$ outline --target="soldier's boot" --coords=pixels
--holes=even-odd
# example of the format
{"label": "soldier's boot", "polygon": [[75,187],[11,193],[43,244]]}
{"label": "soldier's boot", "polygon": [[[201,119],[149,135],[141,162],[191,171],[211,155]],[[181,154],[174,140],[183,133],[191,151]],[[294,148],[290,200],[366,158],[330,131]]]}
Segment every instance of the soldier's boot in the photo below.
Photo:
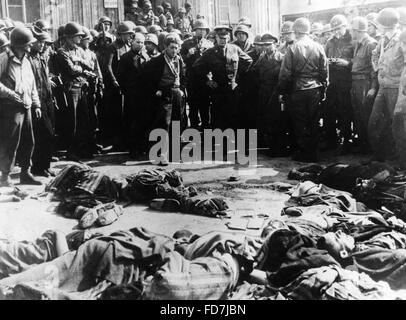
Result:
{"label": "soldier's boot", "polygon": [[13,183],[10,178],[9,173],[5,173],[3,172],[1,177],[0,180],[0,187],[13,187]]}
{"label": "soldier's boot", "polygon": [[42,186],[42,182],[38,180],[31,174],[29,170],[23,170],[20,175],[20,183],[23,185]]}

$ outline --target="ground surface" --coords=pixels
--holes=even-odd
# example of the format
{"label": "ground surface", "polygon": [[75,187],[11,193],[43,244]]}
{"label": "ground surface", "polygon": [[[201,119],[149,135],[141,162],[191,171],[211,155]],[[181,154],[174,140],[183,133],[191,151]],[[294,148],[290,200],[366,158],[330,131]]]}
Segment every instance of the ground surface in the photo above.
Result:
{"label": "ground surface", "polygon": [[[271,218],[278,218],[285,202],[290,197],[286,194],[274,190],[273,182],[284,182],[295,183],[286,179],[290,170],[304,165],[287,159],[272,159],[259,155],[257,168],[243,168],[225,163],[218,163],[214,165],[202,164],[172,164],[168,169],[177,169],[182,173],[185,184],[197,187],[201,192],[211,195],[220,195],[226,197],[230,204],[230,215],[234,217],[256,215],[265,215]],[[59,230],[68,233],[75,229],[77,225],[77,220],[69,220],[54,213],[56,203],[52,203],[46,198],[29,199],[19,203],[0,203],[0,238],[31,241],[37,238],[47,230]],[[201,234],[211,231],[229,231],[226,225],[231,219],[219,219],[180,214],[172,214],[152,211],[143,206],[132,206],[125,209],[125,213],[119,220],[109,227],[97,230],[106,234],[119,230],[125,230],[138,226],[144,227],[152,231],[170,236],[178,230],[188,229],[197,234]],[[108,174],[119,175],[133,174],[143,169],[153,167],[147,162],[129,162],[127,155],[108,155],[99,157],[87,164],[96,169]],[[340,163],[356,163],[366,159],[354,157],[342,157],[331,154],[325,155],[322,164]],[[18,186],[32,195],[40,194],[45,187],[37,188]],[[57,172],[70,163],[68,162],[53,163],[53,167]],[[232,183],[228,181],[230,177],[239,177],[239,181]],[[261,231],[247,231],[248,234],[259,235]],[[8,190],[0,189],[1,193]],[[43,179],[44,184],[48,180]],[[18,177],[17,173],[14,178]]]}

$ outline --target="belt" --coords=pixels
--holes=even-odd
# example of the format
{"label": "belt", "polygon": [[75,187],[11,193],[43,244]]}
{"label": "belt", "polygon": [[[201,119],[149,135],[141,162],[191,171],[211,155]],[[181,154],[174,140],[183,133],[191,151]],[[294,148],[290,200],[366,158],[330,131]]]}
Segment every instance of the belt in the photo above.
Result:
{"label": "belt", "polygon": [[368,75],[359,74],[357,75],[358,74],[353,74],[352,77],[353,80],[370,80],[370,76]]}

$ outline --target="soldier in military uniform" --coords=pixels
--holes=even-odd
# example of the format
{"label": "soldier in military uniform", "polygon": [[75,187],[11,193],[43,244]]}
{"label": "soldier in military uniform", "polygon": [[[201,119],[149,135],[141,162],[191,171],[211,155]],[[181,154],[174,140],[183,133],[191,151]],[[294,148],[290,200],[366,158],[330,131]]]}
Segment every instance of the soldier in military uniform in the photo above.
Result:
{"label": "soldier in military uniform", "polygon": [[372,64],[372,52],[376,49],[377,43],[375,39],[368,35],[368,22],[365,18],[359,17],[355,17],[352,22],[352,34],[353,40],[357,43],[355,48],[354,57],[352,61],[352,92],[351,90],[352,105],[354,109],[354,130],[358,137],[360,150],[363,154],[369,152],[368,139],[368,125],[373,103],[378,90],[378,85],[377,76]]}
{"label": "soldier in military uniform", "polygon": [[177,29],[181,31],[182,35],[189,33],[192,31],[192,24],[188,17],[186,15],[186,9],[182,7],[180,7],[178,11],[178,15],[176,17],[174,21],[174,25],[175,29]]}
{"label": "soldier in military uniform", "polygon": [[84,51],[80,46],[82,39],[85,35],[82,28],[79,24],[71,22],[65,26],[65,32],[66,42],[64,46],[58,50],[58,62],[65,91],[68,106],[67,110],[68,114],[67,125],[68,135],[67,139],[68,159],[77,160],[83,158],[90,158],[94,155],[88,148],[92,138],[92,134],[89,120],[88,93],[89,85],[86,73],[92,71],[93,67],[86,59]]}
{"label": "soldier in military uniform", "polygon": [[134,23],[138,26],[139,25],[146,27],[148,27],[159,22],[159,19],[155,16],[153,11],[152,9],[152,5],[150,1],[145,1],[143,6],[142,11],[138,16],[138,20]]}
{"label": "soldier in military uniform", "polygon": [[212,43],[205,39],[210,30],[208,23],[204,20],[197,20],[194,26],[195,37],[184,42],[181,49],[181,54],[187,68],[188,88],[188,101],[190,109],[189,116],[192,128],[198,128],[201,120],[202,128],[208,128],[210,119],[209,108],[209,91],[207,85],[206,87],[207,78],[203,75],[196,74],[193,69],[194,64],[203,54],[207,50],[213,47]]}
{"label": "soldier in military uniform", "polygon": [[10,33],[11,50],[0,55],[0,140],[0,170],[2,174],[0,181],[0,187],[8,187],[12,186],[10,175],[15,162],[17,151],[19,151],[19,164],[21,168],[20,180],[21,184],[34,185],[41,185],[41,183],[33,177],[30,171],[32,154],[34,149],[34,139],[32,125],[32,109],[36,119],[42,118],[41,107],[32,67],[29,61],[28,56],[31,50],[31,45],[36,41],[29,29],[17,27]]}
{"label": "soldier in military uniform", "polygon": [[135,157],[147,151],[148,143],[148,130],[151,123],[151,112],[148,110],[143,89],[141,76],[144,64],[151,59],[146,52],[144,46],[145,36],[140,33],[136,33],[133,41],[131,50],[123,55],[119,63],[118,74],[118,80],[123,94],[125,98],[124,115],[123,128],[120,129],[125,132],[125,141],[126,147],[130,149],[131,155]]}
{"label": "soldier in military uniform", "polygon": [[277,47],[278,39],[267,31],[261,38],[261,42],[265,48],[265,52],[261,56],[257,62],[253,65],[252,69],[256,74],[258,78],[259,88],[257,122],[259,146],[269,148],[272,156],[286,156],[288,147],[288,124],[287,113],[282,111],[277,90],[279,76],[283,59],[283,55],[277,51]]}
{"label": "soldier in military uniform", "polygon": [[163,2],[162,5],[164,9],[164,13],[167,21],[172,20],[172,21],[174,20],[171,10],[172,12],[172,5],[168,2]]}
{"label": "soldier in military uniform", "polygon": [[394,112],[399,96],[400,81],[405,62],[405,58],[401,49],[401,44],[399,40],[400,33],[398,26],[400,17],[398,12],[392,8],[387,8],[380,11],[377,18],[377,22],[383,30],[383,35],[372,55],[372,62],[375,68],[378,72],[379,90],[374,103],[368,127],[369,137],[372,150],[374,154],[373,160],[383,161],[396,159],[395,142],[394,137],[400,135],[397,131],[397,121],[394,123]]}
{"label": "soldier in military uniform", "polygon": [[325,47],[327,43],[330,39],[332,35],[331,26],[330,24],[327,24],[323,26],[323,28],[320,39],[320,43],[325,49]]}
{"label": "soldier in military uniform", "polygon": [[281,41],[280,45],[278,49],[282,54],[285,54],[288,50],[289,47],[293,45],[295,40],[295,36],[293,30],[293,22],[289,21],[287,21],[282,24],[281,31]]}
{"label": "soldier in military uniform", "polygon": [[148,31],[148,34],[153,34],[157,36],[158,37],[159,37],[160,33],[164,31],[163,30],[159,25],[153,25],[149,27],[147,31]]}
{"label": "soldier in military uniform", "polygon": [[111,33],[112,25],[113,25],[112,21],[109,17],[105,16],[104,16],[100,18],[98,23],[96,27],[95,28],[98,32]]}
{"label": "soldier in military uniform", "polygon": [[130,11],[126,13],[125,20],[127,21],[131,21],[136,24],[138,22],[140,14],[141,14],[142,10],[139,6],[138,4],[138,0],[132,0],[131,3],[129,10]]}
{"label": "soldier in military uniform", "polygon": [[219,26],[214,29],[217,33],[217,44],[212,48],[206,51],[201,58],[196,61],[193,67],[196,74],[207,77],[207,84],[211,90],[212,94],[211,124],[213,128],[227,129],[229,128],[236,129],[238,120],[235,106],[239,103],[236,90],[239,80],[243,74],[247,72],[252,63],[252,58],[244,52],[237,46],[230,44],[230,33],[233,31],[227,26]]}
{"label": "soldier in military uniform", "polygon": [[33,118],[33,129],[35,140],[35,146],[32,160],[33,162],[32,173],[37,176],[51,177],[56,175],[50,170],[51,162],[55,146],[55,116],[54,103],[52,97],[52,90],[51,86],[48,59],[46,52],[46,42],[52,41],[50,35],[46,32],[38,29],[34,29],[33,33],[37,41],[33,45],[30,55],[30,60],[32,65],[38,92],[41,105],[42,115],[40,119]]}
{"label": "soldier in military uniform", "polygon": [[327,91],[327,99],[325,105],[326,114],[324,118],[325,124],[327,147],[335,148],[338,142],[337,131],[337,121],[343,143],[343,154],[351,152],[352,148],[351,140],[352,138],[352,130],[351,126],[353,118],[353,110],[351,104],[351,96],[350,94],[352,85],[351,62],[354,55],[354,49],[347,19],[342,15],[335,15],[331,21],[331,25],[334,36],[328,42],[326,46],[326,54],[329,59],[330,80],[330,84]]}
{"label": "soldier in military uniform", "polygon": [[154,58],[160,55],[159,48],[158,50],[159,46],[158,37],[154,34],[148,34],[145,39],[145,46],[146,52],[150,58]]}
{"label": "soldier in military uniform", "polygon": [[238,25],[234,33],[234,35],[236,39],[233,43],[234,44],[241,48],[245,53],[249,53],[253,50],[253,46],[252,42],[249,38],[250,36],[250,32],[248,27],[244,25]]}
{"label": "soldier in military uniform", "polygon": [[165,14],[165,12],[163,6],[157,6],[156,9],[156,13],[159,20],[159,26],[163,29],[161,30],[165,31],[167,27],[167,18]]}
{"label": "soldier in military uniform", "polygon": [[283,103],[287,103],[287,107],[291,118],[298,147],[298,153],[292,158],[297,161],[310,162],[318,162],[318,157],[320,108],[320,103],[324,98],[324,94],[325,90],[328,85],[328,61],[322,46],[310,39],[309,35],[311,26],[309,20],[305,18],[300,18],[295,21],[293,28],[295,33],[296,41],[288,50],[283,61],[279,78],[278,91],[281,95],[280,99]]}
{"label": "soldier in military uniform", "polygon": [[83,37],[80,45],[84,52],[85,59],[89,64],[93,68],[86,73],[89,85],[88,96],[89,116],[90,124],[93,134],[92,140],[90,141],[89,148],[95,153],[101,152],[96,146],[97,135],[99,131],[99,125],[100,103],[102,99],[104,90],[103,77],[96,54],[90,49],[90,45],[93,39],[91,35],[90,30],[84,27],[83,31],[85,35]]}
{"label": "soldier in military uniform", "polygon": [[369,13],[366,17],[366,18],[368,22],[368,34],[377,41],[379,41],[381,37],[380,33],[378,31],[378,26],[376,20],[378,14],[373,12],[374,13]]}
{"label": "soldier in military uniform", "polygon": [[311,27],[311,36],[312,40],[321,44],[321,37],[323,30],[323,26],[321,23],[315,22],[317,23],[313,23]]}
{"label": "soldier in military uniform", "polygon": [[123,55],[131,50],[131,44],[135,33],[132,22],[124,21],[117,27],[118,38],[109,48],[107,71],[107,75],[104,79],[106,89],[104,98],[103,107],[105,114],[106,114],[104,127],[106,136],[111,139],[113,139],[108,142],[112,142],[117,151],[122,151],[124,146],[120,143],[123,141],[123,133],[121,129],[122,125],[124,104],[123,97],[120,90],[120,85],[117,79],[118,73],[118,68],[120,60]]}

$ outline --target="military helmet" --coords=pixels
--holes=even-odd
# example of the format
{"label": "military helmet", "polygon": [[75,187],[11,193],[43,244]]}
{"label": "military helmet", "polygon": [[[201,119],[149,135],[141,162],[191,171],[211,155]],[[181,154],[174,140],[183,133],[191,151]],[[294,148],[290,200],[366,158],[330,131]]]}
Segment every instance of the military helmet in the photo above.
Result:
{"label": "military helmet", "polygon": [[311,29],[310,21],[306,18],[298,18],[294,23],[293,27],[293,31],[297,33],[305,34],[309,34]]}
{"label": "military helmet", "polygon": [[328,33],[332,31],[331,29],[331,25],[329,24],[327,24],[323,26],[322,35],[325,35],[323,34]]}
{"label": "military helmet", "polygon": [[109,23],[112,27],[112,21],[109,17],[105,16],[101,17],[99,20],[99,24]]}
{"label": "military helmet", "polygon": [[281,33],[282,35],[291,33],[295,32],[293,31],[293,27],[294,23],[291,21],[287,21],[283,23],[281,29]]}
{"label": "military helmet", "polygon": [[83,31],[82,26],[75,22],[71,22],[67,24],[66,25],[64,31],[65,36],[68,37],[83,36],[85,35]]}
{"label": "military helmet", "polygon": [[368,21],[367,19],[363,17],[358,16],[354,18],[351,25],[353,30],[363,32],[367,32],[368,30]]}
{"label": "military helmet", "polygon": [[6,36],[6,35],[1,33],[0,36],[0,48],[4,48],[4,47],[9,45],[10,43],[10,42]]}
{"label": "military helmet", "polygon": [[261,35],[256,35],[254,38],[253,44],[256,45],[262,45],[261,40]]}
{"label": "military helmet", "polygon": [[148,8],[152,9],[152,3],[149,1],[144,1],[144,2],[143,8],[146,9],[144,8]]}
{"label": "military helmet", "polygon": [[136,26],[134,30],[137,33],[148,34],[148,33],[147,29],[143,26]]}
{"label": "military helmet", "polygon": [[182,42],[181,38],[179,34],[174,32],[172,32],[165,36],[165,41],[164,41],[166,46],[167,46],[172,42],[176,42],[178,44],[182,44]]}
{"label": "military helmet", "polygon": [[149,33],[154,33],[161,32],[164,30],[158,25],[153,25],[149,27],[148,30]]}
{"label": "military helmet", "polygon": [[396,26],[399,22],[400,16],[398,11],[397,11],[393,8],[385,8],[380,11],[377,17],[377,21],[383,28],[387,28],[391,29],[396,27]]}
{"label": "military helmet", "polygon": [[7,29],[7,27],[4,21],[2,20],[0,20],[0,32],[1,32]]}
{"label": "military helmet", "polygon": [[4,30],[11,31],[13,29],[14,29],[15,26],[12,20],[10,19],[5,19],[4,22],[5,26],[6,24],[6,29]]}
{"label": "military helmet", "polygon": [[33,28],[35,31],[40,33],[45,31],[46,32],[47,32],[52,29],[50,25],[46,20],[40,19],[33,23]]}
{"label": "military helmet", "polygon": [[208,33],[210,31],[210,27],[206,20],[204,19],[199,19],[195,21],[193,25],[193,29],[194,31],[198,29],[206,29]]}
{"label": "military helmet", "polygon": [[132,0],[131,3],[130,7],[133,8],[138,8],[138,0]]}
{"label": "military helmet", "polygon": [[344,15],[339,15],[341,14],[337,15],[336,15],[332,18],[330,23],[332,31],[334,31],[344,26],[348,26],[348,21]]}
{"label": "military helmet", "polygon": [[373,13],[369,13],[366,17],[367,20],[369,24],[371,24],[376,28],[378,28],[376,18],[377,20],[378,14],[379,13],[371,12]]}
{"label": "military helmet", "polygon": [[86,27],[82,27],[83,32],[85,35],[83,36],[83,40],[91,40],[92,42],[92,36],[89,29]]}
{"label": "military helmet", "polygon": [[51,36],[48,32],[36,33],[33,32],[33,34],[37,41],[43,41],[47,43],[51,43],[53,42]]}
{"label": "military helmet", "polygon": [[65,37],[65,27],[64,25],[59,27],[57,32],[58,34],[58,38],[61,39]]}
{"label": "military helmet", "polygon": [[244,25],[250,28],[252,27],[252,25],[251,21],[248,17],[244,17],[240,19],[238,23],[238,25]]}
{"label": "military helmet", "polygon": [[241,24],[242,25],[238,25],[234,33],[235,37],[238,33],[243,33],[247,35],[248,38],[250,33],[250,32],[249,28],[245,25]]}
{"label": "military helmet", "polygon": [[400,16],[399,23],[402,25],[406,25],[406,7],[400,7],[402,8],[398,8],[398,12]]}
{"label": "military helmet", "polygon": [[128,34],[135,34],[134,25],[135,24],[130,21],[124,21],[119,24],[117,28],[117,32],[119,35]]}
{"label": "military helmet", "polygon": [[150,33],[146,35],[145,42],[146,43],[148,42],[153,44],[158,47],[159,45],[158,36],[157,38],[156,34]]}
{"label": "military helmet", "polygon": [[172,9],[172,5],[168,2],[163,2],[162,5],[163,8],[168,9]]}
{"label": "military helmet", "polygon": [[261,44],[265,45],[269,45],[273,43],[278,43],[278,38],[275,36],[270,32],[265,32],[261,37]]}
{"label": "military helmet", "polygon": [[36,42],[36,39],[35,39],[31,30],[25,27],[17,27],[15,28],[14,28],[10,35],[10,42],[12,47],[21,48]]}
{"label": "military helmet", "polygon": [[229,35],[232,31],[232,30],[229,26],[225,25],[219,25],[215,27],[214,30],[217,33],[215,34],[220,34],[229,33]]}
{"label": "military helmet", "polygon": [[323,25],[320,23],[316,22],[311,25],[311,33],[314,34],[321,34],[323,30]]}

